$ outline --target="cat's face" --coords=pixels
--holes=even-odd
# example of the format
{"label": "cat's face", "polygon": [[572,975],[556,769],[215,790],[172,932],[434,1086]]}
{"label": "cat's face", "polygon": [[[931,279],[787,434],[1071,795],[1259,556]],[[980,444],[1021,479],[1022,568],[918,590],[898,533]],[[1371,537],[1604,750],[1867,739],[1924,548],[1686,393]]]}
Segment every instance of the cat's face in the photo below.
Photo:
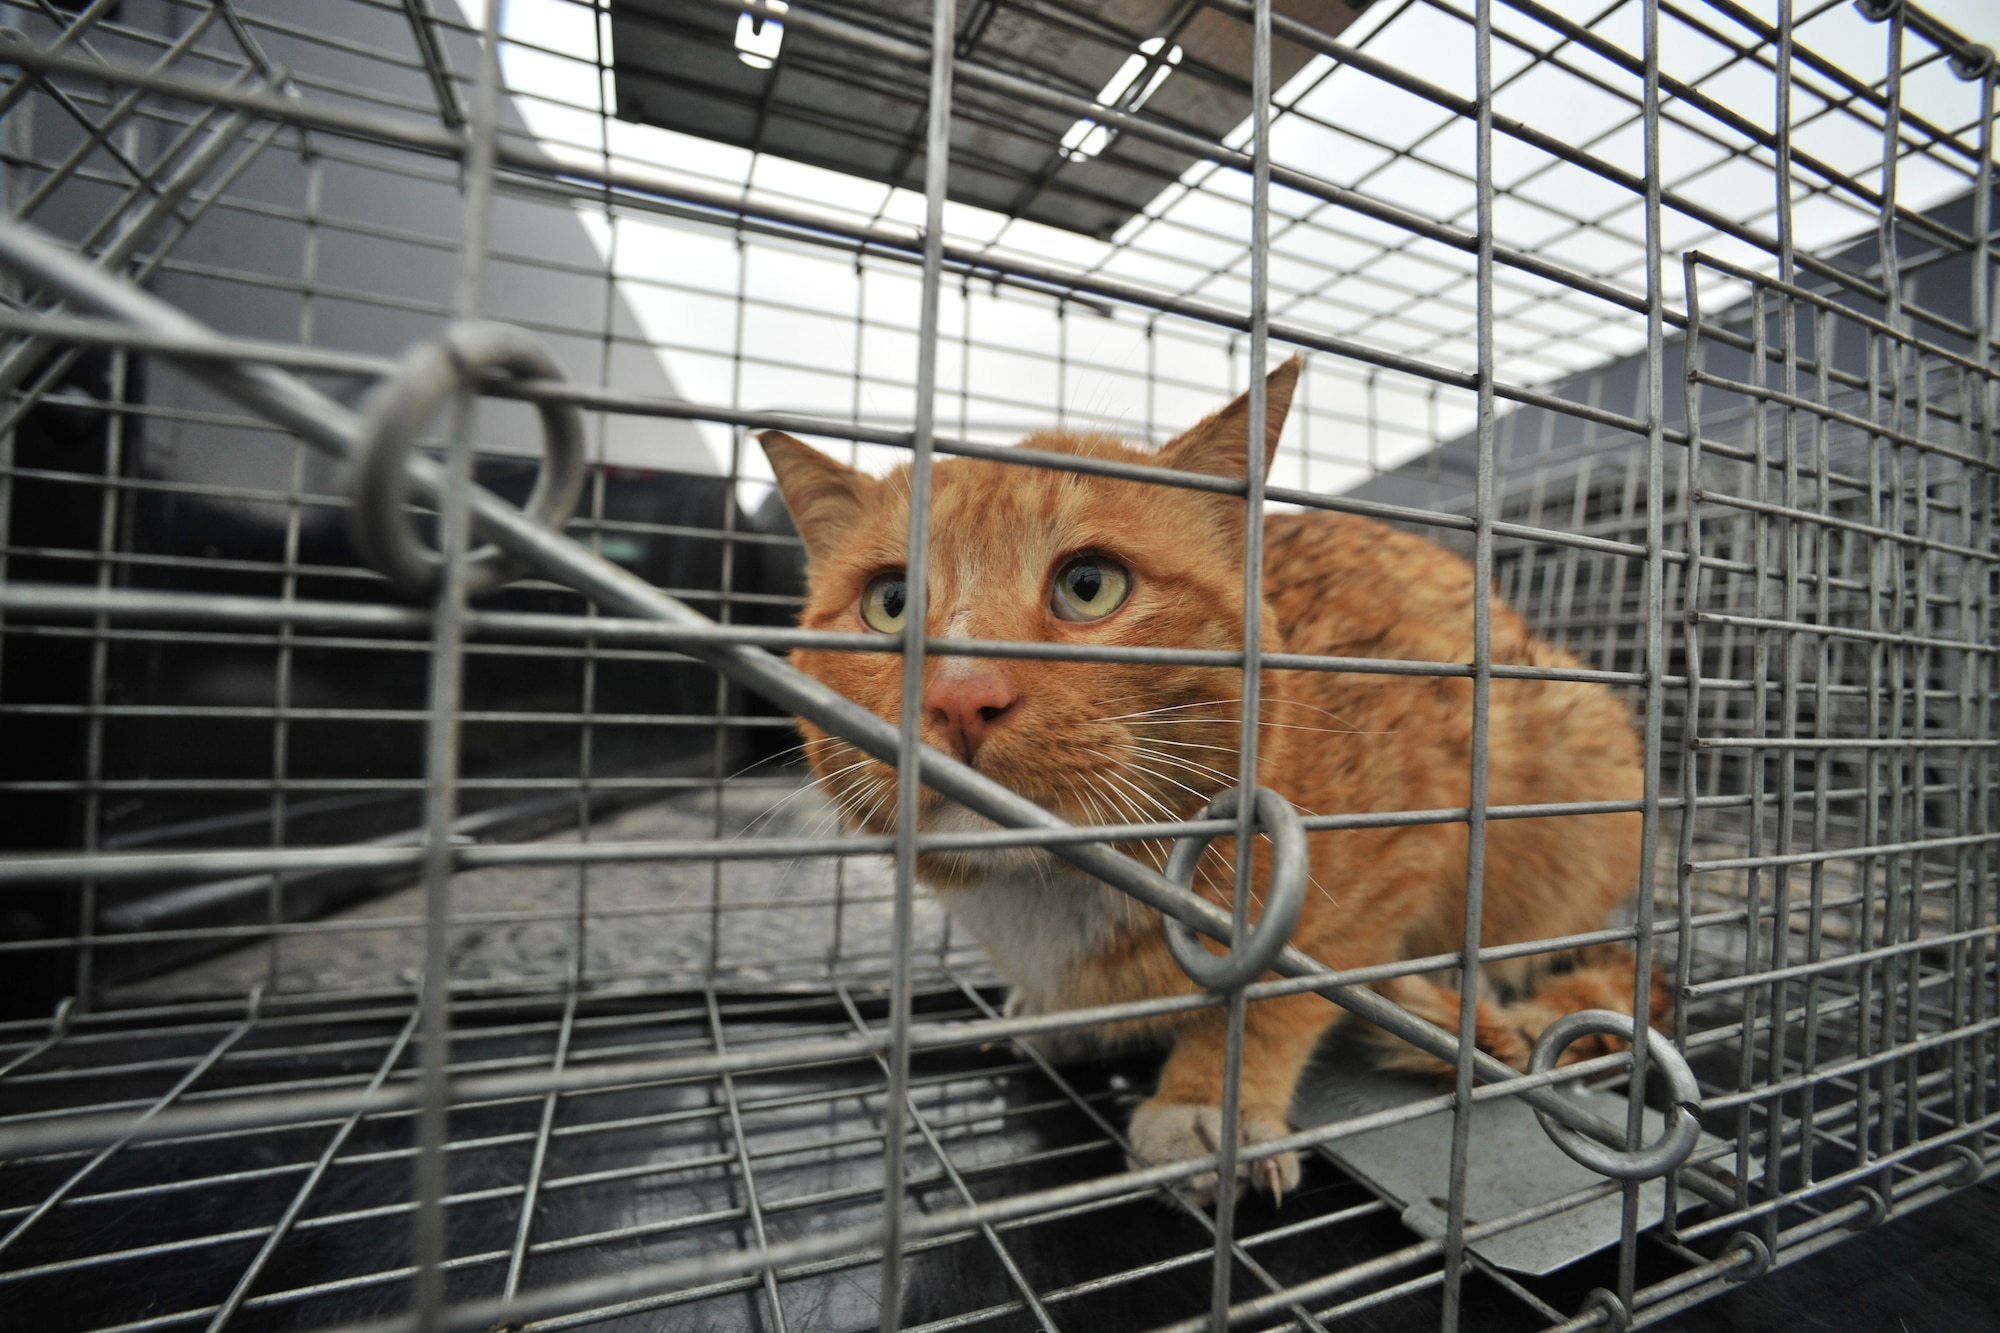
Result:
{"label": "cat's face", "polygon": [[[971,459],[940,459],[933,468],[927,632],[934,639],[1005,640],[1077,645],[1156,646],[1231,651],[1242,645],[1242,498]],[[1239,671],[1233,667],[1001,659],[932,653],[925,660],[922,739],[1075,823],[1108,823],[1184,817],[1236,780]],[[903,630],[908,512],[907,469],[871,479],[780,433],[761,437],[810,555],[802,628],[897,635]],[[1021,447],[1242,477],[1248,405],[1241,399],[1152,455],[1106,437],[1038,433]],[[895,770],[802,721],[812,771],[851,827],[884,833],[894,826]],[[900,655],[798,650],[793,664],[893,723],[900,718]],[[1294,361],[1271,375],[1265,465],[1283,422],[1298,368]],[[985,822],[927,790],[921,795],[926,829],[984,828]],[[950,881],[954,867],[927,857],[927,873]],[[1276,647],[1276,630],[1266,615],[1266,645]]]}

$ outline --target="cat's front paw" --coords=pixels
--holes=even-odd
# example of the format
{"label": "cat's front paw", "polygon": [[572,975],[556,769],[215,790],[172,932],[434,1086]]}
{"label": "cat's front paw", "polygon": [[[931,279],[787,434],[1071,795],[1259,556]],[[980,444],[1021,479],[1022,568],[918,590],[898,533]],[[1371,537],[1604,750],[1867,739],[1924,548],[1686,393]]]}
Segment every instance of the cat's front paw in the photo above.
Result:
{"label": "cat's front paw", "polygon": [[[1169,1104],[1153,1099],[1141,1104],[1133,1114],[1129,1134],[1136,1156],[1130,1163],[1134,1168],[1164,1165],[1213,1154],[1221,1143],[1222,1107],[1212,1104]],[[1239,1182],[1247,1180],[1273,1197],[1274,1204],[1281,1204],[1285,1194],[1297,1186],[1302,1170],[1297,1152],[1289,1151],[1252,1160],[1239,1160],[1236,1173]],[[1264,1115],[1245,1113],[1239,1117],[1239,1144],[1245,1146],[1284,1136],[1291,1131],[1283,1122]],[[1207,1206],[1215,1201],[1217,1174],[1211,1170],[1191,1177],[1178,1188],[1200,1206]]]}

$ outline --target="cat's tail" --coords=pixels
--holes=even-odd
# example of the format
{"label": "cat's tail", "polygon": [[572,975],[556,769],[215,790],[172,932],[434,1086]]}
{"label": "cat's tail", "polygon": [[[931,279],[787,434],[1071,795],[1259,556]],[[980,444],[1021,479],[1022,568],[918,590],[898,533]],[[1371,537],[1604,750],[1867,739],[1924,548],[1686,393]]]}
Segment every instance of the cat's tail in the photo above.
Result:
{"label": "cat's tail", "polygon": [[[1595,1008],[1632,1014],[1636,959],[1629,951],[1609,944],[1568,951],[1527,979],[1530,988],[1509,985],[1484,973],[1474,1018],[1477,1047],[1517,1069],[1525,1070],[1534,1042],[1548,1026],[1568,1013]],[[1463,1003],[1459,991],[1415,975],[1378,983],[1374,989],[1408,1010],[1456,1034]],[[1370,1029],[1381,1045],[1377,1063],[1384,1068],[1450,1075],[1451,1065],[1378,1029]],[[1572,1043],[1558,1060],[1561,1065],[1625,1049],[1626,1043],[1613,1037],[1589,1036]],[[1649,1026],[1664,1031],[1672,1020],[1672,997],[1656,967],[1651,978]]]}

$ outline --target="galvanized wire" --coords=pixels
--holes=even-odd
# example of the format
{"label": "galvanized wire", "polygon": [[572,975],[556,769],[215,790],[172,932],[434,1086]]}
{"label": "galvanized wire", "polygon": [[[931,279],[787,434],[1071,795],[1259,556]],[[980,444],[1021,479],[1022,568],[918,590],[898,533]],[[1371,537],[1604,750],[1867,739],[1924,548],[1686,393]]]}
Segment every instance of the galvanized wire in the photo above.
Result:
{"label": "galvanized wire", "polygon": [[[639,161],[601,90],[566,104],[530,78],[531,60],[611,80],[608,7],[551,4],[551,27],[492,11],[489,34],[416,0],[302,12],[188,0],[162,25],[107,4],[10,16],[6,200],[101,268],[88,287],[8,239],[6,416],[0,458],[0,726],[72,727],[77,746],[0,773],[7,800],[74,801],[78,825],[0,853],[0,884],[74,901],[74,923],[0,946],[71,977],[57,1018],[0,1020],[0,1151],[15,1163],[0,1285],[76,1301],[149,1263],[184,1262],[209,1285],[145,1311],[96,1306],[76,1326],[220,1327],[269,1312],[324,1327],[415,1301],[407,1327],[737,1317],[800,1327],[834,1284],[859,1284],[894,1327],[923,1264],[964,1247],[1004,1279],[923,1325],[1088,1326],[1094,1302],[1206,1271],[1168,1327],[1303,1327],[1397,1306],[1450,1328],[1474,1281],[1557,1328],[1656,1319],[1980,1177],[1995,1147],[1993,421],[1990,207],[1994,70],[1973,45],[1908,5],[1888,5],[1874,74],[1822,54],[1848,8],[1616,5],[1593,25],[1523,0],[1389,4],[1337,35],[1250,0],[1215,0],[1199,12],[1251,32],[1250,133],[1220,142],[995,61],[939,6],[931,36],[876,13],[801,6],[792,28],[894,63],[934,108],[923,224],[891,196],[858,208],[663,155]],[[1249,833],[1243,822],[1195,819],[1079,829],[1009,806],[1013,830],[841,838],[789,768],[737,773],[741,739],[786,727],[711,674],[670,702],[630,693],[630,675],[725,664],[843,729],[971,803],[999,798],[894,731],[759,665],[764,648],[901,652],[909,720],[928,654],[1230,667],[1348,672],[1610,684],[1632,700],[1646,748],[1642,800],[1489,807],[1479,703],[1465,809],[1310,816],[1309,831],[1467,824],[1470,892],[1460,952],[1249,988],[1086,1013],[1005,1018],[979,954],[914,889],[919,851],[1047,846],[1221,936],[1246,920],[1201,913],[1104,853],[1111,841]],[[1226,1007],[1233,1091],[1246,1002],[1331,986],[1368,1011],[1373,981],[1614,941],[1661,960],[1680,997],[1671,1040],[1696,1063],[1710,1132],[1650,1215],[1627,1185],[1616,1264],[1584,1307],[1486,1267],[1479,1242],[1583,1197],[1473,1220],[1462,1203],[1473,1106],[1546,1088],[1458,1058],[1456,1086],[1412,1107],[1255,1146],[1250,1155],[1318,1146],[1429,1112],[1456,1115],[1447,1234],[1300,1267],[1284,1246],[1393,1232],[1393,1211],[1358,1188],[1283,1223],[1234,1213],[1234,1095],[1217,1159],[1117,1175],[1130,1092],[1057,1071],[1031,1043],[1102,1022]],[[798,595],[757,572],[796,545],[750,510],[741,434],[773,426],[915,460],[962,455],[1402,522],[1469,555],[1482,611],[1469,664],[1273,654],[1258,642],[1259,528],[1249,528],[1243,652],[1052,647],[782,629]],[[351,502],[302,441],[347,449],[357,392],[397,370],[403,340],[482,310],[515,274],[593,295],[580,315],[551,295],[506,317],[596,359],[566,382],[479,383],[487,415],[567,403],[598,428],[586,508],[559,534],[537,532],[460,470],[420,476],[427,500],[538,560],[541,574],[481,606],[408,607],[317,537]],[[953,80],[1196,159],[1112,244],[1077,250],[1011,223],[983,233],[951,211]],[[1492,819],[1640,812],[1647,850],[1632,918],[1588,935],[1480,948],[1481,845]],[[1274,480],[1208,478],[1001,447],[1036,425],[1163,434],[1247,383],[1255,422],[1270,339],[1309,354]],[[1214,1224],[1080,1279],[1041,1266],[1039,1240],[1215,1169],[1225,1208]],[[620,506],[664,473],[621,430],[707,430],[722,508],[666,518]],[[435,743],[427,771],[313,766],[315,728],[426,728]],[[1495,665],[1483,629],[1489,586],[1584,661],[1579,669]],[[831,256],[851,274],[853,354],[827,369],[824,293],[764,275]],[[86,455],[23,455],[101,352],[107,370]],[[164,671],[198,651],[269,663],[269,693],[190,696]],[[1463,88],[1393,43],[1432,18],[1459,24],[1479,71]],[[806,1188],[801,1143],[851,1104],[867,1122],[819,1138],[873,1160],[843,1183]],[[259,448],[280,462],[239,477],[159,467],[162,440]],[[386,1224],[415,1227],[409,1252],[298,1270],[306,1246]],[[203,766],[165,740],[191,725],[255,735],[262,767]],[[1525,98],[1535,87],[1582,87],[1618,108],[1601,131],[1569,133]],[[457,193],[447,223],[384,221],[342,189]],[[643,579],[605,562],[649,542],[715,552],[714,570]],[[271,540],[239,550],[183,542],[194,514],[271,514]],[[575,675],[559,698],[452,698],[524,662]],[[674,1215],[570,1229],[569,1199],[608,1208],[650,1179]],[[734,247],[722,279],[634,262],[661,239]],[[452,739],[550,735],[561,765],[496,767]],[[602,222],[601,250],[544,251],[526,231],[584,205]],[[1356,79],[1402,99],[1412,133],[1327,110]],[[635,317],[632,302],[728,303],[728,337]],[[364,839],[315,832],[367,800],[408,803]],[[1674,154],[1693,141],[1754,185],[1729,198]],[[1270,35],[1328,58],[1272,89]],[[74,696],[35,694],[27,671],[78,652]],[[213,293],[284,306],[284,322],[218,320]],[[699,733],[706,749],[681,768],[620,758]],[[1830,241],[1820,208],[1869,217],[1873,248]],[[1963,74],[1979,110],[1954,122],[1922,100]],[[81,535],[51,538],[36,506],[81,496]],[[394,276],[409,256],[469,273],[453,290]],[[1005,1168],[989,1156],[1029,1124],[1056,1142]],[[324,915],[306,905],[421,880],[425,888]],[[244,240],[267,228],[300,241],[274,266]],[[366,1203],[340,1193],[379,1168],[404,1183]],[[1418,176],[1462,190],[1433,213],[1408,193]],[[226,1224],[178,1207],[207,1193],[242,1204]],[[158,1224],[116,1234],[91,1220],[138,1205]],[[133,834],[121,812],[151,800],[180,812]],[[428,697],[369,682],[421,663]],[[259,1147],[256,1166],[202,1157],[236,1138]],[[504,1184],[454,1175],[508,1153]],[[342,255],[371,246],[384,267],[357,279]],[[1970,200],[1935,208],[1923,172]],[[558,14],[588,18],[587,43],[560,36]],[[1257,774],[1247,705],[1239,779]],[[255,904],[219,925],[197,903]],[[1615,1077],[1622,1056],[1558,1072]],[[921,598],[923,505],[909,563]],[[299,161],[297,191],[260,173]]]}

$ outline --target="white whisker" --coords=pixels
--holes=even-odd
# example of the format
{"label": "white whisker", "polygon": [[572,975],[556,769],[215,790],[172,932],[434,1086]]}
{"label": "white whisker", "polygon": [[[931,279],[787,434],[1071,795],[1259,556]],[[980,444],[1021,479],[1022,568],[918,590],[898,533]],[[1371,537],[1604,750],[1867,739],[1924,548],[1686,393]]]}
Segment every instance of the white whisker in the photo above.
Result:
{"label": "white whisker", "polygon": [[1212,777],[1227,783],[1233,783],[1236,777],[1234,773],[1181,756],[1156,752],[1136,746],[1132,750],[1133,756],[1154,762],[1169,764],[1183,771],[1205,777]]}
{"label": "white whisker", "polygon": [[[1162,714],[1197,708],[1230,706],[1244,702],[1242,698],[1205,700],[1172,705],[1099,719],[1105,721],[1116,721],[1158,717]],[[1266,696],[1262,702],[1265,707],[1295,707],[1319,714],[1343,725],[1341,729],[1356,734],[1377,734],[1360,731],[1341,716],[1318,706],[1280,696]],[[1210,723],[1233,722],[1240,724],[1239,720],[1215,718],[1211,719],[1191,719]],[[1287,725],[1260,719],[1260,725],[1269,726]]]}
{"label": "white whisker", "polygon": [[[1257,723],[1262,728],[1298,730],[1337,735],[1388,735],[1397,734],[1392,730],[1365,730],[1354,728],[1330,728],[1266,721]],[[1160,719],[1147,723],[1148,727],[1170,725],[1241,726],[1240,721],[1231,719],[1211,719],[1189,718],[1185,719]]]}
{"label": "white whisker", "polygon": [[1233,754],[1238,752],[1237,747],[1209,743],[1178,741],[1146,734],[1143,739],[1150,745],[1168,745],[1180,748],[1208,749]]}

